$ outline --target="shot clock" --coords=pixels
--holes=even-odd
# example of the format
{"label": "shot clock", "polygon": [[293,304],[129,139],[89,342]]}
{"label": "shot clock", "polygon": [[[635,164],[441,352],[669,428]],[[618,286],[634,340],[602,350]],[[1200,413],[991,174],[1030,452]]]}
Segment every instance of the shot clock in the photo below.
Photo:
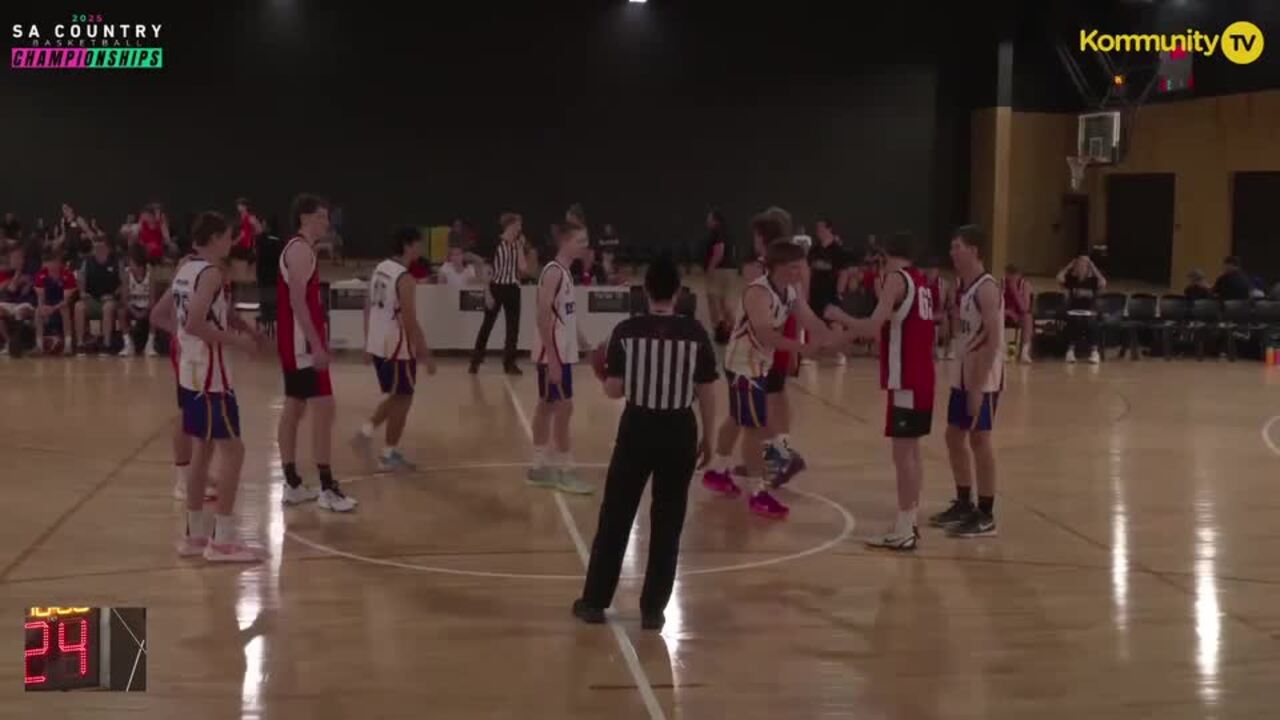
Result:
{"label": "shot clock", "polygon": [[145,689],[146,669],[146,608],[96,607],[29,607],[24,618],[24,688],[29,691],[96,689],[138,691]]}

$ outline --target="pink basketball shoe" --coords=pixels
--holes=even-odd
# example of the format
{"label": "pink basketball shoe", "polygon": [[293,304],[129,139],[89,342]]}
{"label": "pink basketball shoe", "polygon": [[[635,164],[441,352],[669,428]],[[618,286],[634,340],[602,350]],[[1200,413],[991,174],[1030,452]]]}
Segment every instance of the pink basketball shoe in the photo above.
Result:
{"label": "pink basketball shoe", "polygon": [[733,480],[729,473],[723,471],[711,470],[704,471],[702,482],[704,487],[713,492],[729,498],[735,498],[739,496],[741,492]]}

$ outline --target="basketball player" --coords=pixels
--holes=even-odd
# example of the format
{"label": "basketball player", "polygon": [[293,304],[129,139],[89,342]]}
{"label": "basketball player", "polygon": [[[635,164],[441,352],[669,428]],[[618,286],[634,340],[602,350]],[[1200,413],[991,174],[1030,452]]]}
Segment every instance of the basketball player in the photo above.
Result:
{"label": "basketball player", "polygon": [[[573,494],[589,494],[595,490],[576,476],[570,453],[569,424],[573,409],[572,365],[579,360],[579,348],[586,345],[580,334],[575,313],[574,286],[569,268],[573,261],[583,254],[587,241],[585,227],[573,220],[567,220],[553,228],[558,251],[555,259],[546,265],[540,274],[537,293],[537,335],[532,353],[537,369],[539,398],[532,423],[534,459],[527,476],[529,484],[541,487],[551,487]],[[548,446],[554,437],[554,453]]]}
{"label": "basketball player", "polygon": [[407,268],[421,256],[422,234],[416,227],[406,226],[393,232],[390,258],[381,262],[375,269],[371,278],[365,311],[366,351],[371,357],[384,398],[373,414],[362,426],[353,441],[356,451],[367,459],[372,460],[372,437],[377,427],[386,422],[386,448],[378,459],[383,470],[416,471],[416,467],[404,458],[398,447],[414,395],[418,357],[422,359],[429,375],[435,374],[435,364],[416,315],[415,294],[416,283]]}
{"label": "basketball player", "polygon": [[[159,300],[152,307],[149,319],[151,327],[163,330],[169,334],[169,355],[177,389],[177,402],[179,414],[171,436],[171,445],[173,453],[175,471],[174,498],[180,500],[186,499],[186,490],[190,473],[193,449],[192,440],[183,430],[182,417],[184,398],[179,376],[179,362],[180,354],[176,307],[172,297],[172,283]],[[181,270],[196,254],[192,253],[179,259],[176,265],[175,274]]]}
{"label": "basketball player", "polygon": [[[278,320],[277,347],[283,369],[286,399],[279,421],[277,437],[286,485],[282,501],[289,506],[317,499],[318,507],[335,512],[351,512],[358,503],[344,494],[333,477],[330,462],[335,408],[329,371],[330,356],[327,345],[325,319],[320,297],[318,261],[313,245],[329,233],[328,205],[320,197],[301,193],[293,200],[292,215],[298,233],[283,248],[279,261],[280,271],[277,286]],[[312,412],[312,451],[321,483],[321,492],[303,484],[296,467],[297,436],[300,423],[309,408]]]}
{"label": "basketball player", "polygon": [[[179,350],[179,385],[183,400],[183,431],[196,442],[193,467],[188,479],[186,532],[177,547],[180,557],[202,556],[210,562],[257,562],[265,557],[264,549],[240,542],[233,513],[244,455],[233,376],[226,350],[233,346],[253,354],[260,346],[251,335],[232,331],[229,320],[234,313],[222,270],[233,242],[228,222],[218,213],[206,212],[197,217],[191,235],[195,256],[178,270],[170,292],[175,309]],[[218,456],[218,500],[212,525],[206,512],[202,489],[214,454]]]}
{"label": "basketball player", "polygon": [[153,306],[152,299],[152,282],[144,248],[139,245],[130,247],[128,267],[126,274],[126,303],[122,333],[124,337],[124,346],[119,355],[124,358],[136,354],[135,335],[139,338],[145,338],[145,352],[148,358],[157,354],[154,348],[154,329],[150,327],[149,317]]}
{"label": "basketball player", "polygon": [[[174,374],[179,412],[171,437],[171,445],[175,468],[174,499],[187,500],[187,487],[192,475],[193,441],[183,428],[184,391],[181,384],[180,367],[181,351],[177,312],[172,283],[158,301],[153,304],[147,319],[152,332],[157,328],[169,334],[169,355]],[[226,294],[231,297],[230,277],[243,274],[253,258],[253,252],[234,245],[229,252],[223,277]],[[261,332],[245,323],[238,313],[232,311],[227,318],[228,330],[248,335],[261,344],[264,337]],[[203,498],[206,503],[217,501],[217,482],[207,474],[199,484],[204,487]],[[175,275],[188,262],[198,256],[193,252],[177,260]],[[148,340],[149,355],[154,355],[153,340]],[[145,257],[145,248],[141,254]]]}
{"label": "basketball player", "polygon": [[[966,225],[957,229],[952,240],[950,253],[960,280],[958,299],[958,325],[955,344],[957,357],[951,368],[951,387],[946,438],[957,496],[948,509],[931,517],[930,525],[947,528],[949,536],[965,538],[997,535],[993,512],[996,481],[995,461],[991,438],[1000,392],[1003,386],[1005,352],[1003,338],[1004,304],[1000,285],[985,269],[981,255],[984,236],[978,226]],[[973,505],[971,492],[975,466],[978,486],[977,508]]]}
{"label": "basketball player", "polygon": [[885,276],[876,307],[869,318],[851,323],[852,334],[857,337],[880,336],[880,359],[881,385],[888,393],[885,435],[891,439],[897,482],[898,512],[895,524],[889,532],[866,540],[868,546],[903,551],[915,550],[918,541],[917,514],[923,476],[919,438],[929,434],[931,428],[935,378],[933,352],[935,337],[931,295],[924,275],[912,265],[913,243],[910,235],[898,232],[886,244]]}
{"label": "basketball player", "polygon": [[[791,429],[792,409],[786,389],[787,379],[798,375],[802,358],[799,354],[777,348],[765,384],[768,424],[765,435],[765,459],[770,471],[769,482],[775,488],[786,484],[807,467],[807,463],[791,443]],[[778,222],[753,227],[753,240],[756,245],[765,247],[777,240],[786,239],[804,249],[806,258],[797,287],[799,297],[807,299],[810,295],[810,269],[808,263],[808,253],[812,243],[807,245],[791,235],[792,219],[790,213],[780,207],[772,206],[764,211],[765,216],[775,218]],[[802,330],[798,313],[791,313],[782,327],[782,335],[789,340],[800,341]],[[779,237],[768,237],[768,229],[778,227],[782,233]],[[763,269],[764,258],[760,257],[760,264]]]}
{"label": "basketball player", "polygon": [[777,217],[762,213],[753,220],[753,228],[759,237],[778,237],[767,246],[764,265],[767,273],[752,281],[743,292],[742,309],[731,336],[724,363],[730,392],[729,407],[733,425],[722,425],[717,438],[716,457],[703,479],[704,487],[734,498],[741,492],[730,476],[732,444],[740,431],[743,435],[741,450],[747,476],[754,486],[748,505],[752,512],[765,517],[780,519],[788,515],[789,509],[769,492],[778,473],[765,465],[766,442],[769,438],[769,406],[766,399],[768,376],[776,350],[816,354],[820,346],[785,337],[782,329],[793,312],[817,342],[829,336],[825,326],[799,297],[798,287],[805,262],[804,249],[783,237],[783,228]]}

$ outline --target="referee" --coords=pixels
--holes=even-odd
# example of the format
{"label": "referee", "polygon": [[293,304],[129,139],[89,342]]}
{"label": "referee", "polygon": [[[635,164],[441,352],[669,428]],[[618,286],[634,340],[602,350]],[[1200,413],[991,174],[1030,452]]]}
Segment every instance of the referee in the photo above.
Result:
{"label": "referee", "polygon": [[486,299],[486,310],[476,341],[469,369],[470,373],[474,374],[483,360],[493,326],[500,308],[504,313],[505,337],[503,361],[505,372],[512,375],[521,375],[520,371],[515,362],[520,321],[521,297],[520,278],[528,273],[527,262],[525,258],[521,216],[515,213],[503,213],[499,220],[501,228],[500,238],[489,260],[491,274]]}
{"label": "referee", "polygon": [[[672,592],[689,487],[696,464],[710,459],[711,445],[708,433],[714,427],[715,407],[711,384],[717,380],[717,364],[708,334],[694,318],[674,315],[675,300],[680,287],[680,276],[673,261],[663,257],[651,264],[644,279],[649,313],[628,319],[616,326],[608,345],[604,391],[609,398],[626,398],[626,406],[620,420],[582,597],[573,603],[573,613],[582,621],[595,624],[605,622],[604,610],[612,603],[629,537],[643,491],[651,474],[653,478],[649,556],[640,605],[643,629],[660,630],[664,622],[664,611]],[[701,440],[692,407],[696,399],[701,417]]]}

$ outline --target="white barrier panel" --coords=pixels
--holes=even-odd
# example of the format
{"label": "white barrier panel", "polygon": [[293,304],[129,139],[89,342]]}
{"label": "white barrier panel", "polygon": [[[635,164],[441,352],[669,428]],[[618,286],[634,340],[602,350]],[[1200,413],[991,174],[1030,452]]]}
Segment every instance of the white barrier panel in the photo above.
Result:
{"label": "white barrier panel", "polygon": [[[429,345],[436,350],[458,351],[472,349],[484,317],[484,292],[481,286],[460,287],[420,283],[416,288],[417,314]],[[590,286],[575,288],[576,303],[575,311],[581,331],[590,347],[606,342],[617,323],[629,316],[630,290],[629,286]],[[336,349],[357,349],[363,346],[363,288],[351,283],[336,283],[331,287],[330,332],[331,346]],[[520,330],[517,347],[525,352],[531,350],[535,338],[536,286],[524,285],[521,289]],[[489,350],[501,351],[505,338],[505,317],[500,310],[487,345]]]}

